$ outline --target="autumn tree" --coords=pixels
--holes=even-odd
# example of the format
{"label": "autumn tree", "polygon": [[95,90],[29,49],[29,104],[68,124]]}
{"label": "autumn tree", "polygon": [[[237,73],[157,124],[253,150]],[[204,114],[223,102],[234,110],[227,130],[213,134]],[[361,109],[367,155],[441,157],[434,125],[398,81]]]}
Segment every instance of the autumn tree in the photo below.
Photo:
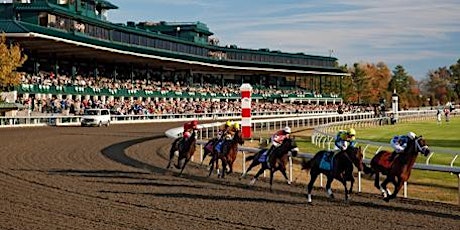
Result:
{"label": "autumn tree", "polygon": [[20,68],[26,60],[27,56],[23,54],[21,49],[19,45],[15,44],[6,44],[6,37],[4,33],[0,37],[0,91],[11,89],[11,88],[20,84],[21,76],[16,70],[19,66]]}
{"label": "autumn tree", "polygon": [[451,100],[452,95],[453,91],[449,89],[450,84],[451,74],[449,70],[445,67],[441,67],[436,70],[428,72],[428,79],[426,85],[427,92],[430,99],[432,105],[443,104]]}
{"label": "autumn tree", "polygon": [[390,95],[387,90],[388,85],[391,78],[391,72],[387,65],[382,62],[376,64],[370,63],[362,64],[362,68],[366,76],[365,80],[365,84],[363,88],[363,96],[364,100],[371,104],[376,104],[382,99],[389,99]]}

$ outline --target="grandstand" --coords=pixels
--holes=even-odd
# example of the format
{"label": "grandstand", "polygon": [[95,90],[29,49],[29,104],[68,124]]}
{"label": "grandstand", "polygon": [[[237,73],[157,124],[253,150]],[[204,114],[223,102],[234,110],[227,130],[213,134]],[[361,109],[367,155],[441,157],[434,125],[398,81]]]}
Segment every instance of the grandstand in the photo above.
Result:
{"label": "grandstand", "polygon": [[331,57],[272,51],[266,48],[256,49],[239,48],[235,45],[219,46],[206,24],[201,22],[185,23],[153,22],[129,22],[122,24],[108,21],[108,12],[119,8],[107,0],[16,0],[0,3],[0,31],[4,32],[8,41],[19,43],[29,58],[20,71],[24,72],[23,84],[15,89],[18,98],[51,98],[79,100],[89,99],[93,101],[136,100],[182,99],[193,100],[239,100],[238,86],[242,83],[251,83],[255,89],[253,96],[258,101],[278,101],[287,102],[302,101],[315,104],[341,104],[341,77],[347,75],[337,65],[337,58]]}

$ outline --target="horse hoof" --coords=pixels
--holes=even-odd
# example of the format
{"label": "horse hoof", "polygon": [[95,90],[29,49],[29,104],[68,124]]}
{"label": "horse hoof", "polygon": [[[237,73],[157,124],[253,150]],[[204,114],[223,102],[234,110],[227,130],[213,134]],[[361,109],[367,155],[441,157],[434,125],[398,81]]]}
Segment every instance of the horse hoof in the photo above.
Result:
{"label": "horse hoof", "polygon": [[386,202],[389,202],[390,199],[387,197],[386,196],[383,200]]}
{"label": "horse hoof", "polygon": [[307,206],[308,205],[312,206],[313,205],[312,202],[307,202]]}
{"label": "horse hoof", "polygon": [[255,184],[256,180],[257,179],[252,179],[249,184],[251,186]]}
{"label": "horse hoof", "polygon": [[334,194],[330,194],[329,197],[330,199],[334,199],[335,198]]}

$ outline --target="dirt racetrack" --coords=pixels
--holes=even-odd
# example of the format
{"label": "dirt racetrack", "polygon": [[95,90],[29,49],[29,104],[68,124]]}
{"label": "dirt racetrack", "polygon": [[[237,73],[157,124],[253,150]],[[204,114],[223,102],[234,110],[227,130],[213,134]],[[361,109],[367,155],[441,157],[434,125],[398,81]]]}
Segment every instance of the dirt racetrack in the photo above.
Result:
{"label": "dirt racetrack", "polygon": [[177,169],[165,170],[167,163],[167,150],[171,141],[163,135],[166,129],[182,125],[170,123],[166,124],[114,125],[106,128],[56,127],[0,129],[0,229],[190,229],[456,229],[460,229],[460,207],[455,205],[398,198],[388,204],[373,194],[354,194],[348,204],[342,201],[343,195],[336,190],[336,200],[327,200],[323,191],[315,190],[313,199],[314,205],[307,206],[304,186],[275,183],[273,193],[268,192],[268,182],[261,180],[253,187],[247,187],[248,179],[239,181],[237,175],[232,175],[225,179],[208,178],[206,169],[196,164],[188,165],[183,176],[177,177]]}

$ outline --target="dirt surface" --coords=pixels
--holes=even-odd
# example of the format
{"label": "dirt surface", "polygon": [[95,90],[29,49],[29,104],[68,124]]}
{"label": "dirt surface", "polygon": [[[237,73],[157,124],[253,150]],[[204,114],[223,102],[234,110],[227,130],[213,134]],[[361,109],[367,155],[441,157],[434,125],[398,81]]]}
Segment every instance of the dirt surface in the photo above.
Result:
{"label": "dirt surface", "polygon": [[167,163],[167,150],[171,141],[164,136],[164,130],[181,124],[114,125],[109,127],[93,128],[71,127],[52,127],[13,129],[0,129],[0,229],[219,229],[460,229],[460,207],[455,205],[399,198],[387,204],[374,194],[354,194],[348,203],[343,201],[343,194],[336,190],[336,200],[327,199],[324,192],[317,188],[313,197],[313,205],[306,205],[304,185],[288,185],[280,181],[274,184],[274,191],[270,194],[266,180],[260,180],[252,187],[247,186],[249,179],[238,180],[238,175],[231,175],[223,180],[213,176],[208,179],[206,168],[195,163],[187,166],[183,176],[177,177],[177,169],[165,170]]}

